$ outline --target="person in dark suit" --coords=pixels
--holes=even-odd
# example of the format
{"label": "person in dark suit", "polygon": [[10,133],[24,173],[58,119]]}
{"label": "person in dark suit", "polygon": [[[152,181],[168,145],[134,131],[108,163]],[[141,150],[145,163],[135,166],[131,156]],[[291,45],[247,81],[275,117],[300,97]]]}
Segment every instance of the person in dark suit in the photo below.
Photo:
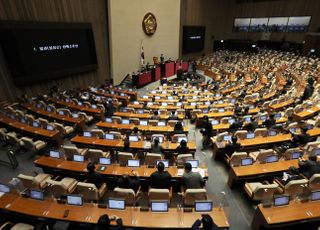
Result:
{"label": "person in dark suit", "polygon": [[292,139],[293,146],[295,147],[302,146],[308,143],[308,142],[310,138],[310,136],[307,132],[308,130],[307,126],[303,126],[299,129],[301,129],[301,133],[298,135],[294,135]]}
{"label": "person in dark suit", "polygon": [[309,178],[316,173],[320,173],[320,165],[317,161],[317,156],[315,155],[311,156],[309,156],[309,158],[310,159],[306,160],[299,159],[298,166],[299,164],[299,172],[303,174],[305,177]]}
{"label": "person in dark suit", "polygon": [[185,140],[181,140],[180,144],[176,149],[176,151],[177,155],[181,154],[185,154],[189,152],[189,147],[188,149],[187,142]]}
{"label": "person in dark suit", "polygon": [[119,188],[132,189],[133,189],[136,193],[138,189],[140,184],[140,179],[137,175],[135,171],[132,171],[132,177],[131,177],[127,174],[122,175],[121,179],[120,177],[117,184]]}
{"label": "person in dark suit", "polygon": [[235,122],[230,125],[229,130],[233,133],[242,128],[243,124],[243,122],[239,119],[234,118],[235,120]]}
{"label": "person in dark suit", "polygon": [[273,112],[272,114],[270,114],[268,119],[263,122],[263,125],[267,128],[269,129],[274,127],[276,125],[276,121],[274,117],[274,116]]}
{"label": "person in dark suit", "polygon": [[184,130],[181,122],[179,121],[175,124],[174,129],[174,134],[183,134],[184,132]]}
{"label": "person in dark suit", "polygon": [[[202,219],[197,219],[194,223],[191,228],[193,230],[201,230],[199,229],[206,230],[216,230],[220,229],[214,222],[211,217],[210,215],[206,214],[202,214]],[[202,223],[202,228],[200,228],[200,227]]]}
{"label": "person in dark suit", "polygon": [[301,176],[299,175],[299,171],[296,167],[292,166],[290,166],[288,170],[288,172],[284,172],[282,178],[278,178],[279,181],[284,185],[285,185],[291,181],[292,180],[296,180],[301,179]]}
{"label": "person in dark suit", "polygon": [[151,152],[154,153],[160,153],[160,155],[163,151],[163,150],[158,137],[156,137],[153,142],[151,146]]}
{"label": "person in dark suit", "polygon": [[249,131],[254,132],[255,130],[258,126],[258,124],[256,120],[254,119],[250,122],[246,123],[246,126],[245,124],[244,129],[248,130]]}
{"label": "person in dark suit", "polygon": [[165,167],[163,162],[159,162],[157,166],[157,171],[152,173],[150,177],[150,182],[151,188],[165,189],[169,189],[169,188],[171,185],[171,176],[169,172],[165,171],[164,172]]}
{"label": "person in dark suit", "polygon": [[[106,214],[103,215],[99,217],[97,225],[97,230],[124,230],[122,219],[116,216],[109,216]],[[115,220],[116,224],[116,226],[110,226],[110,222],[112,221]]]}
{"label": "person in dark suit", "polygon": [[307,87],[305,87],[303,95],[301,97],[301,102],[306,100],[312,96],[314,90],[313,86],[307,85],[305,86]]}
{"label": "person in dark suit", "polygon": [[237,116],[242,116],[242,107],[238,104],[240,103],[236,103],[235,106],[234,111],[234,115]]}
{"label": "person in dark suit", "polygon": [[95,186],[99,189],[103,183],[102,177],[99,173],[95,172],[95,164],[94,162],[90,162],[87,164],[87,168],[88,172],[86,176],[86,182],[89,183],[95,184]]}
{"label": "person in dark suit", "polygon": [[237,142],[238,138],[237,140],[237,136],[232,136],[231,139],[231,143],[228,143],[225,148],[225,153],[229,156],[230,156],[235,152],[239,151],[241,149],[241,145],[238,143]]}
{"label": "person in dark suit", "polygon": [[168,119],[169,120],[178,120],[178,117],[175,112],[176,111],[172,111]]}

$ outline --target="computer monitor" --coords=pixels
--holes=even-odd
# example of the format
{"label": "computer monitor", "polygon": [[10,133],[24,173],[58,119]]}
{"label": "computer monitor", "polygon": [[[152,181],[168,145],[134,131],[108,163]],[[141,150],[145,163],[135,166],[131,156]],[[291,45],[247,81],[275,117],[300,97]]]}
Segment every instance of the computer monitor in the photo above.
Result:
{"label": "computer monitor", "polygon": [[176,106],[182,106],[182,102],[178,102],[177,101]]}
{"label": "computer monitor", "polygon": [[147,126],[148,125],[148,121],[146,120],[140,120],[140,124],[139,122],[140,126]]}
{"label": "computer monitor", "polygon": [[261,117],[260,115],[260,120],[265,121],[267,119],[266,115],[262,115]]}
{"label": "computer monitor", "polygon": [[140,167],[140,160],[132,159],[128,159],[127,164],[128,167]]}
{"label": "computer monitor", "polygon": [[59,113],[59,115],[64,115],[64,111],[61,110],[57,113]]}
{"label": "computer monitor", "polygon": [[111,158],[101,157],[99,159],[99,164],[104,165],[111,165]]}
{"label": "computer monitor", "polygon": [[38,190],[31,189],[29,190],[30,194],[30,198],[38,200],[44,200],[44,193],[42,191]]}
{"label": "computer monitor", "polygon": [[144,94],[143,99],[148,99],[148,97],[149,96],[145,95]]}
{"label": "computer monitor", "polygon": [[83,133],[84,138],[85,137],[92,137],[92,136],[91,132],[85,131]]}
{"label": "computer monitor", "polygon": [[309,124],[306,126],[308,130],[313,129],[313,125],[311,124]]}
{"label": "computer monitor", "polygon": [[113,198],[109,198],[108,203],[108,208],[110,209],[121,210],[125,210],[125,199]]}
{"label": "computer monitor", "polygon": [[112,118],[107,118],[106,117],[105,122],[110,123],[112,123]]}
{"label": "computer monitor", "polygon": [[46,129],[47,127],[47,130],[52,131],[54,130],[54,127],[51,125],[47,125]]}
{"label": "computer monitor", "polygon": [[220,109],[219,107],[218,112],[221,113],[225,112],[225,109],[221,108]]}
{"label": "computer monitor", "polygon": [[268,132],[268,136],[276,136],[277,134],[278,133],[274,130],[269,130]]}
{"label": "computer monitor", "polygon": [[72,116],[74,118],[79,118],[79,114],[75,113],[73,113]]}
{"label": "computer monitor", "polygon": [[190,105],[192,106],[196,106],[196,102],[191,102]]}
{"label": "computer monitor", "polygon": [[155,138],[158,138],[160,143],[162,143],[164,140],[165,139],[161,136],[155,136],[152,138],[152,142],[154,142]]}
{"label": "computer monitor", "polygon": [[245,158],[241,159],[241,166],[246,166],[254,164],[253,163],[253,159],[251,158]]}
{"label": "computer monitor", "polygon": [[204,104],[209,106],[211,104],[210,101],[206,101]]}
{"label": "computer monitor", "polygon": [[277,162],[279,159],[278,155],[269,155],[271,156],[267,156],[266,159],[266,163],[270,163]]}
{"label": "computer monitor", "polygon": [[186,160],[186,163],[190,163],[193,169],[194,168],[198,168],[199,166],[199,161],[197,160]]}
{"label": "computer monitor", "polygon": [[91,106],[92,109],[97,109],[97,105],[93,104]]}
{"label": "computer monitor", "polygon": [[301,155],[301,152],[292,152],[291,157],[291,159],[299,159]]}
{"label": "computer monitor", "polygon": [[60,152],[58,151],[50,150],[49,152],[49,156],[53,158],[58,158],[59,160],[60,156]]}
{"label": "computer monitor", "polygon": [[162,102],[161,105],[162,106],[166,106],[169,105],[165,102]]}
{"label": "computer monitor", "polygon": [[316,201],[320,200],[320,190],[314,190],[316,191],[312,191],[311,194],[311,201]]}
{"label": "computer monitor", "polygon": [[230,125],[234,123],[235,121],[235,119],[229,119],[228,122]]}
{"label": "computer monitor", "polygon": [[64,100],[68,103],[71,101],[69,100],[71,99],[67,98]]}
{"label": "computer monitor", "polygon": [[164,162],[163,163],[166,169],[167,168],[169,167],[169,160],[157,160],[156,163],[157,166],[160,162]]}
{"label": "computer monitor", "polygon": [[10,187],[8,185],[0,183],[0,192],[5,193],[9,193],[10,191]]}
{"label": "computer monitor", "polygon": [[248,122],[246,123],[251,122],[251,117],[245,117],[245,122]]}
{"label": "computer monitor", "polygon": [[249,108],[250,109],[254,109],[256,107],[254,105],[250,105]]}
{"label": "computer monitor", "polygon": [[231,135],[225,135],[224,137],[223,135],[223,140],[226,141],[231,141],[232,137]]}
{"label": "computer monitor", "polygon": [[274,206],[281,206],[288,205],[289,203],[289,195],[278,195],[274,197]]}
{"label": "computer monitor", "polygon": [[197,96],[192,96],[192,99],[197,99]]}
{"label": "computer monitor", "polygon": [[251,139],[255,138],[255,133],[247,133],[246,136],[247,139]]}
{"label": "computer monitor", "polygon": [[53,111],[52,110],[52,108],[51,107],[47,107],[46,111],[49,112]]}
{"label": "computer monitor", "polygon": [[84,156],[82,155],[74,154],[73,157],[73,161],[80,162],[84,162]]}
{"label": "computer monitor", "polygon": [[282,114],[280,113],[278,113],[274,115],[275,120],[277,120],[281,118],[282,116]]}
{"label": "computer monitor", "polygon": [[114,140],[114,134],[107,133],[106,135],[105,133],[105,139],[108,140]]}
{"label": "computer monitor", "polygon": [[218,93],[214,95],[217,97],[220,97],[220,93]]}
{"label": "computer monitor", "polygon": [[320,156],[320,148],[318,148],[314,150],[314,155],[318,156],[319,154]]}
{"label": "computer monitor", "polygon": [[120,96],[127,96],[123,93],[120,93]]}
{"label": "computer monitor", "polygon": [[211,212],[213,207],[213,202],[211,201],[195,201],[195,212]]}
{"label": "computer monitor", "polygon": [[147,102],[147,106],[152,106],[153,104],[153,102]]}
{"label": "computer monitor", "polygon": [[204,109],[203,112],[204,114],[208,114],[209,110],[208,109]]}
{"label": "computer monitor", "polygon": [[81,195],[67,195],[67,204],[69,205],[82,206],[83,204],[83,200]]}
{"label": "computer monitor", "polygon": [[214,125],[220,124],[219,123],[219,121],[217,120],[211,120],[211,124]]}
{"label": "computer monitor", "polygon": [[143,114],[144,112],[144,110],[140,109],[135,111],[137,112],[135,113],[139,114]]}
{"label": "computer monitor", "polygon": [[129,124],[130,123],[129,119],[122,119],[121,122],[123,124]]}
{"label": "computer monitor", "polygon": [[36,121],[33,121],[32,126],[37,128],[40,127],[40,123]]}
{"label": "computer monitor", "polygon": [[296,133],[297,129],[298,128],[293,127],[288,129],[290,130],[289,131],[292,133]]}
{"label": "computer monitor", "polygon": [[155,99],[158,100],[160,99],[160,96],[155,96]]}
{"label": "computer monitor", "polygon": [[127,108],[123,108],[122,107],[121,112],[126,113],[128,112],[128,109]]}
{"label": "computer monitor", "polygon": [[20,122],[26,124],[27,122],[25,118],[21,118]]}
{"label": "computer monitor", "polygon": [[187,143],[187,140],[188,142],[187,137],[178,137],[178,139],[177,140],[179,144],[182,140],[185,140]]}
{"label": "computer monitor", "polygon": [[168,212],[169,204],[168,206],[168,201],[151,201],[151,211],[154,212]]}
{"label": "computer monitor", "polygon": [[111,91],[110,94],[114,95],[116,93],[113,91]]}
{"label": "computer monitor", "polygon": [[81,106],[84,104],[82,102],[78,102],[78,105]]}
{"label": "computer monitor", "polygon": [[161,127],[167,126],[166,125],[165,121],[160,121],[156,124]]}
{"label": "computer monitor", "polygon": [[232,103],[235,103],[237,101],[235,100],[237,99],[234,98],[230,99],[231,104]]}
{"label": "computer monitor", "polygon": [[138,136],[130,135],[129,138],[130,143],[131,142],[135,142],[139,141],[139,137]]}

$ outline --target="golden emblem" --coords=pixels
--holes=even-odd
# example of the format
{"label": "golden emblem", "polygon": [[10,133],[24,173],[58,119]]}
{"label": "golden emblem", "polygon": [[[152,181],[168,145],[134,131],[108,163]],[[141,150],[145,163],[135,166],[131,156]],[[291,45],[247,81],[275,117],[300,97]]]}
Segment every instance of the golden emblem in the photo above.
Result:
{"label": "golden emblem", "polygon": [[145,33],[145,34],[149,35],[149,36],[154,34],[156,30],[157,26],[157,22],[155,16],[151,13],[150,12],[146,14],[143,19],[142,24],[143,29]]}

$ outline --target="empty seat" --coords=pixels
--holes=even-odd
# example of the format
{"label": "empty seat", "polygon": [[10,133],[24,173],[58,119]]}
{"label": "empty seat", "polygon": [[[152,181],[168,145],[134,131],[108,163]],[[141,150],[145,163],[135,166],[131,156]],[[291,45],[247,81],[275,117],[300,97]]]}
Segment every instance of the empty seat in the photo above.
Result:
{"label": "empty seat", "polygon": [[19,174],[17,177],[20,179],[22,184],[25,189],[42,189],[46,187],[47,183],[48,180],[51,179],[52,176],[48,174],[42,173],[37,174],[39,175],[33,176],[23,174]]}
{"label": "empty seat", "polygon": [[104,138],[104,134],[105,134],[103,130],[99,129],[93,129],[89,132],[91,132],[92,136],[103,139]]}
{"label": "empty seat", "polygon": [[202,188],[198,189],[187,189],[184,194],[184,205],[187,206],[194,206],[195,201],[202,200],[207,200],[207,196],[206,189]]}
{"label": "empty seat", "polygon": [[302,194],[307,191],[303,191],[307,188],[308,182],[308,180],[306,179],[299,179],[297,180],[293,180],[289,181],[284,187],[278,180],[274,180],[279,184],[278,191],[279,189],[279,192],[290,195],[291,198],[295,198],[294,197]]}
{"label": "empty seat", "polygon": [[244,188],[249,197],[253,200],[268,200],[272,199],[275,192],[279,186],[277,183],[268,184],[264,184],[259,182],[252,182],[250,183],[246,182],[244,186]]}
{"label": "empty seat", "polygon": [[114,123],[120,124],[122,119],[121,118],[120,116],[113,116],[111,117],[113,122]]}
{"label": "empty seat", "polygon": [[62,146],[66,159],[71,160],[73,159],[73,157],[75,154],[80,155],[85,155],[87,151],[87,149],[78,149],[77,147],[73,146],[69,146],[63,145],[65,146]]}
{"label": "empty seat", "polygon": [[63,135],[68,135],[74,132],[74,128],[70,126],[65,126],[59,123],[55,122],[53,123],[56,129]]}
{"label": "empty seat", "polygon": [[49,192],[55,197],[60,197],[68,194],[73,192],[75,189],[78,181],[72,178],[66,177],[59,181],[49,179],[46,181],[49,187]]}
{"label": "empty seat", "polygon": [[164,200],[169,202],[170,204],[171,194],[171,193],[169,189],[162,189],[150,188],[148,194],[149,198],[149,202],[155,200],[155,201],[159,200],[163,201]]}
{"label": "empty seat", "polygon": [[255,136],[266,137],[268,134],[268,129],[266,128],[259,128],[255,130]]}
{"label": "empty seat", "polygon": [[95,184],[90,183],[78,182],[76,186],[76,189],[78,193],[82,195],[83,199],[86,201],[98,201],[102,198],[105,193],[107,189],[107,187],[106,183],[103,183],[99,189],[95,186]]}
{"label": "empty seat", "polygon": [[134,159],[134,157],[132,153],[126,152],[118,152],[118,163],[122,166],[123,166],[127,165],[127,161],[130,159]]}
{"label": "empty seat", "polygon": [[156,165],[156,161],[159,160],[163,159],[162,158],[161,154],[155,153],[147,153],[145,157],[145,165]]}
{"label": "empty seat", "polygon": [[30,138],[26,137],[22,137],[20,140],[23,147],[33,152],[37,152],[41,150],[46,147],[46,142],[45,142],[41,140],[34,141]]}
{"label": "empty seat", "polygon": [[86,123],[89,123],[93,121],[93,116],[87,115],[86,113],[82,112],[78,112],[80,118],[85,120]]}
{"label": "empty seat", "polygon": [[309,189],[312,190],[316,190],[320,189],[320,174],[314,174],[310,177],[309,182]]}
{"label": "empty seat", "polygon": [[287,149],[284,154],[283,156],[285,160],[289,160],[293,158],[295,153],[300,153],[300,156],[304,155],[303,154],[302,150],[299,148],[290,148],[292,149]]}
{"label": "empty seat", "polygon": [[134,205],[137,200],[138,194],[139,196],[139,189],[137,193],[135,193],[133,189],[123,188],[116,187],[114,190],[114,197],[116,198],[120,198],[125,199],[125,204],[128,205]]}
{"label": "empty seat", "polygon": [[99,158],[102,157],[109,157],[109,153],[107,152],[105,152],[99,149],[88,149],[87,154],[86,152],[86,157],[91,161],[97,163],[99,162]]}
{"label": "empty seat", "polygon": [[184,166],[186,161],[189,160],[193,160],[193,155],[191,154],[179,154],[176,159],[176,164],[179,166]]}
{"label": "empty seat", "polygon": [[247,153],[245,152],[234,152],[231,156],[230,158],[227,158],[227,162],[232,166],[240,166],[241,164],[241,160],[248,157]]}

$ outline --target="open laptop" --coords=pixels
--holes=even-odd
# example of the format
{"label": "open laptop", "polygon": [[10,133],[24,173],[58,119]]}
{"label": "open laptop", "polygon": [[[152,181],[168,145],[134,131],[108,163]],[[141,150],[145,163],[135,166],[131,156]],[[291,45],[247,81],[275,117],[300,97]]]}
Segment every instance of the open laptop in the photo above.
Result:
{"label": "open laptop", "polygon": [[139,141],[139,137],[138,136],[134,136],[130,135],[129,137],[129,141],[132,142],[138,142]]}
{"label": "open laptop", "polygon": [[316,190],[311,192],[311,198],[310,196],[311,200],[312,201],[319,201],[320,199],[320,190]]}
{"label": "open laptop", "polygon": [[59,113],[59,115],[64,115],[64,111],[61,110],[57,113]]}
{"label": "open laptop", "polygon": [[196,103],[195,102],[191,102],[190,105],[191,106],[196,106]]}
{"label": "open laptop", "polygon": [[53,111],[52,110],[51,107],[47,107],[46,111],[49,112]]}
{"label": "open laptop", "polygon": [[279,120],[282,116],[282,114],[280,113],[278,113],[274,115],[275,120]]}
{"label": "open laptop", "polygon": [[140,167],[140,160],[132,159],[128,159],[127,164],[128,167]]}
{"label": "open laptop", "polygon": [[73,113],[72,116],[74,118],[79,118],[79,114],[75,113]]}
{"label": "open laptop", "polygon": [[91,106],[92,109],[97,109],[97,105],[93,104]]}
{"label": "open laptop", "polygon": [[135,113],[139,114],[143,114],[144,112],[144,110],[140,109],[135,111],[137,112]]}
{"label": "open laptop", "polygon": [[26,124],[27,122],[28,121],[24,118],[21,118],[20,122]]}
{"label": "open laptop", "polygon": [[85,137],[92,137],[92,136],[91,132],[85,131],[83,133],[84,138]]}
{"label": "open laptop", "polygon": [[43,191],[33,189],[29,189],[30,198],[37,200],[44,200],[44,195]]}
{"label": "open laptop", "polygon": [[108,208],[110,209],[121,210],[125,210],[125,199],[113,198],[109,198],[108,203]]}
{"label": "open laptop", "polygon": [[60,152],[58,151],[51,150],[50,149],[49,154],[50,157],[59,159],[60,157]]}
{"label": "open laptop", "polygon": [[71,194],[73,195],[69,194],[71,195],[67,195],[67,204],[69,205],[82,206],[83,204],[83,200],[81,195]]}
{"label": "open laptop", "polygon": [[148,121],[146,120],[140,120],[140,124],[139,122],[140,126],[147,126],[148,125]]}
{"label": "open laptop", "polygon": [[161,103],[161,106],[165,106],[169,105],[165,102]]}
{"label": "open laptop", "polygon": [[289,197],[290,199],[289,195],[278,195],[274,197],[274,206],[281,206],[288,205],[289,203]]}
{"label": "open laptop", "polygon": [[235,121],[235,119],[229,119],[228,122],[230,125],[234,123]]}
{"label": "open laptop", "polygon": [[262,115],[261,117],[260,115],[260,120],[265,121],[267,119],[266,115]]}
{"label": "open laptop", "polygon": [[253,159],[251,158],[245,158],[241,159],[241,166],[246,166],[254,164],[253,163]]}
{"label": "open laptop", "polygon": [[73,157],[73,161],[80,162],[84,162],[84,156],[82,155],[74,154]]}
{"label": "open laptop", "polygon": [[176,106],[182,106],[182,102],[178,102],[177,101]]}
{"label": "open laptop", "polygon": [[169,206],[168,201],[151,201],[151,211],[154,212],[168,212]]}
{"label": "open laptop", "polygon": [[246,139],[251,139],[255,138],[255,133],[247,133],[246,135]]}
{"label": "open laptop", "polygon": [[195,201],[195,212],[211,212],[213,207],[213,202],[211,201]]}
{"label": "open laptop", "polygon": [[161,161],[164,165],[166,169],[167,168],[169,167],[169,160],[157,160],[156,163],[157,166]]}
{"label": "open laptop", "polygon": [[193,169],[194,168],[198,168],[199,166],[199,161],[197,160],[186,160],[186,163],[190,163]]}
{"label": "open laptop", "polygon": [[266,163],[271,163],[279,161],[279,159],[278,155],[269,155],[271,156],[267,156],[266,159]]}
{"label": "open laptop", "polygon": [[106,135],[105,133],[105,139],[108,140],[114,140],[114,134],[107,133]]}

